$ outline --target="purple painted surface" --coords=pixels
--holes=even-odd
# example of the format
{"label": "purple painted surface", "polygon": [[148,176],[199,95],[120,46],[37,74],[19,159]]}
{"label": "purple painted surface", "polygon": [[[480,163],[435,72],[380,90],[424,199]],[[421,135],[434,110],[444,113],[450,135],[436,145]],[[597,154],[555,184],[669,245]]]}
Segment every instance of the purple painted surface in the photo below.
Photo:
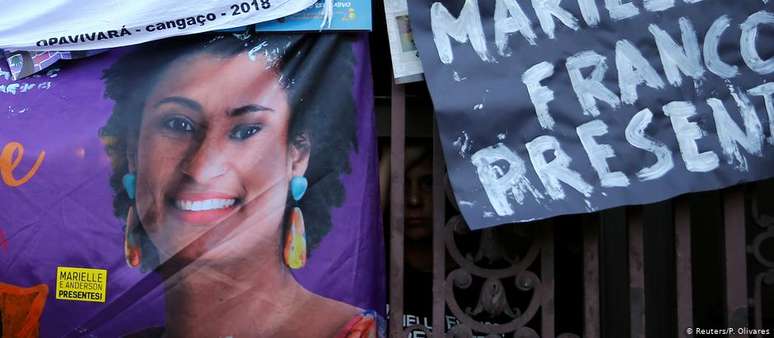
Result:
{"label": "purple painted surface", "polygon": [[[112,101],[104,98],[102,71],[116,60],[116,51],[76,62],[66,63],[46,73],[17,81],[11,80],[5,62],[0,62],[0,148],[11,142],[21,143],[24,148],[23,158],[13,174],[18,179],[28,172],[41,151],[45,151],[45,159],[36,174],[25,185],[10,187],[0,181],[0,227],[6,239],[7,250],[0,248],[0,282],[26,287],[41,283],[48,284],[49,293],[41,320],[41,337],[61,336],[86,322],[146,275],[124,263],[122,221],[112,215],[112,191],[109,185],[110,162],[96,134],[111,114]],[[371,77],[367,43],[364,36],[354,47],[357,60],[353,93],[358,105],[358,152],[350,154],[351,173],[341,177],[347,191],[343,206],[333,211],[333,227],[310,257],[307,266],[295,273],[299,282],[312,291],[363,308],[384,310],[384,268],[381,220],[379,213],[377,166]],[[107,303],[90,303],[55,299],[56,266],[99,268],[108,269]],[[94,332],[94,336],[111,337],[148,327],[163,325],[163,291],[158,287]]]}
{"label": "purple painted surface", "polygon": [[[366,34],[361,34],[362,38],[360,42],[354,45],[356,64],[353,92],[359,112],[358,137],[359,152],[351,154],[350,161],[352,172],[341,179],[348,190],[344,204],[333,212],[333,222],[334,226],[310,257],[308,266],[298,271],[295,275],[297,279],[315,293],[340,300],[360,307],[374,309],[384,315],[385,303],[385,277],[381,220],[379,213],[378,161],[376,145],[372,81],[369,52]],[[354,276],[355,278],[338,278],[338,276]]]}

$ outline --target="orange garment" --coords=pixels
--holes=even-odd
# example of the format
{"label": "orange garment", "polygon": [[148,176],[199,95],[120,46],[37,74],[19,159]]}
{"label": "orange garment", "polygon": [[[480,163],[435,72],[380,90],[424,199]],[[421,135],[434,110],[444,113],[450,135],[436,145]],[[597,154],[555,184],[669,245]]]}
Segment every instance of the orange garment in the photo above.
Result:
{"label": "orange garment", "polygon": [[384,320],[380,318],[376,312],[371,310],[372,311],[365,311],[361,314],[351,319],[337,335],[335,338],[385,338],[385,329]]}
{"label": "orange garment", "polygon": [[0,317],[2,321],[2,338],[30,338],[39,336],[39,322],[45,303],[48,292],[48,287],[44,284],[40,284],[27,288],[17,286],[3,283],[0,283]]}

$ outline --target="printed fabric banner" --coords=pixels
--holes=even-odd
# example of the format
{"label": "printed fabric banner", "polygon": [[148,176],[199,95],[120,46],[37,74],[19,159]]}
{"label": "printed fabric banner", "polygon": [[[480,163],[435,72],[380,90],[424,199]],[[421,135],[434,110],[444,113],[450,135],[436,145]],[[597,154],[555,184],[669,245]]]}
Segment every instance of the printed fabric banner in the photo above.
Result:
{"label": "printed fabric banner", "polygon": [[186,36],[110,51],[85,60],[69,62],[19,81],[12,81],[4,62],[0,63],[0,178],[0,314],[2,337],[227,337],[382,337],[385,287],[382,229],[380,221],[372,84],[366,34],[230,34],[222,33]]}
{"label": "printed fabric banner", "polygon": [[513,222],[522,222],[565,214],[589,212],[623,205],[651,203],[689,192],[715,189],[774,176],[774,83],[770,82],[774,71],[774,14],[771,1],[761,0],[719,1],[655,0],[631,1],[609,0],[490,0],[408,0],[412,26],[435,109],[449,174],[458,205],[468,224],[475,229]]}
{"label": "printed fabric banner", "polygon": [[[239,27],[280,18],[296,13],[313,5],[317,0],[220,0],[180,2],[175,0],[143,0],[123,1],[87,0],[25,1],[0,0],[0,49],[11,51],[21,50],[34,51],[73,51],[119,47],[175,36]],[[332,6],[331,0],[325,0],[327,6]],[[327,17],[330,12],[326,7],[324,12]]]}

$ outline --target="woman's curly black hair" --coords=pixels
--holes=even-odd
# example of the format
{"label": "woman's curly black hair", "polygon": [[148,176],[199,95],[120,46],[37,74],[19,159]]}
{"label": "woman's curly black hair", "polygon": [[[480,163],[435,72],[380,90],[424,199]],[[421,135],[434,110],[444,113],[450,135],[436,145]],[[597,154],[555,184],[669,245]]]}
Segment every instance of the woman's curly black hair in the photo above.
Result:
{"label": "woman's curly black hair", "polygon": [[[307,223],[306,231],[309,248],[314,248],[331,227],[331,209],[343,204],[345,192],[339,176],[350,172],[349,157],[351,150],[357,150],[356,123],[356,107],[352,92],[354,77],[353,36],[338,34],[297,35],[244,33],[240,34],[204,34],[163,40],[142,45],[124,55],[103,74],[106,87],[106,96],[114,101],[113,112],[100,134],[112,163],[113,172],[110,181],[115,194],[113,204],[115,216],[125,219],[131,203],[122,184],[122,177],[128,173],[127,155],[134,153],[145,101],[170,65],[192,55],[205,54],[222,57],[229,57],[244,53],[264,55],[279,76],[288,98],[291,115],[289,123],[288,144],[294,142],[301,133],[305,134],[311,146],[309,164],[305,175],[309,182],[308,190],[299,204]],[[152,269],[159,264],[156,250],[142,228],[137,233],[143,253],[142,269]],[[288,206],[293,202],[288,198]]]}

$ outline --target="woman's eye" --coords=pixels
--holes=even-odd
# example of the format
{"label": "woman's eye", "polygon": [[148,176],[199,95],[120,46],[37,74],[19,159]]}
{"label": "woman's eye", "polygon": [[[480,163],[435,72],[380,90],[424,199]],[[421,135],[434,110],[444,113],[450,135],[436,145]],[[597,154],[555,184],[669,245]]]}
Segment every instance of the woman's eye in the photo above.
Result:
{"label": "woman's eye", "polygon": [[432,183],[433,185],[432,179],[432,175],[425,175],[420,178],[420,187],[421,187],[423,191],[432,191]]}
{"label": "woman's eye", "polygon": [[164,121],[164,128],[177,132],[186,133],[190,133],[194,131],[194,127],[192,122],[186,118],[182,117],[173,117]]}
{"label": "woman's eye", "polygon": [[236,140],[244,140],[258,133],[261,129],[261,125],[246,125],[242,126],[239,126],[233,129],[230,134],[230,138]]}

